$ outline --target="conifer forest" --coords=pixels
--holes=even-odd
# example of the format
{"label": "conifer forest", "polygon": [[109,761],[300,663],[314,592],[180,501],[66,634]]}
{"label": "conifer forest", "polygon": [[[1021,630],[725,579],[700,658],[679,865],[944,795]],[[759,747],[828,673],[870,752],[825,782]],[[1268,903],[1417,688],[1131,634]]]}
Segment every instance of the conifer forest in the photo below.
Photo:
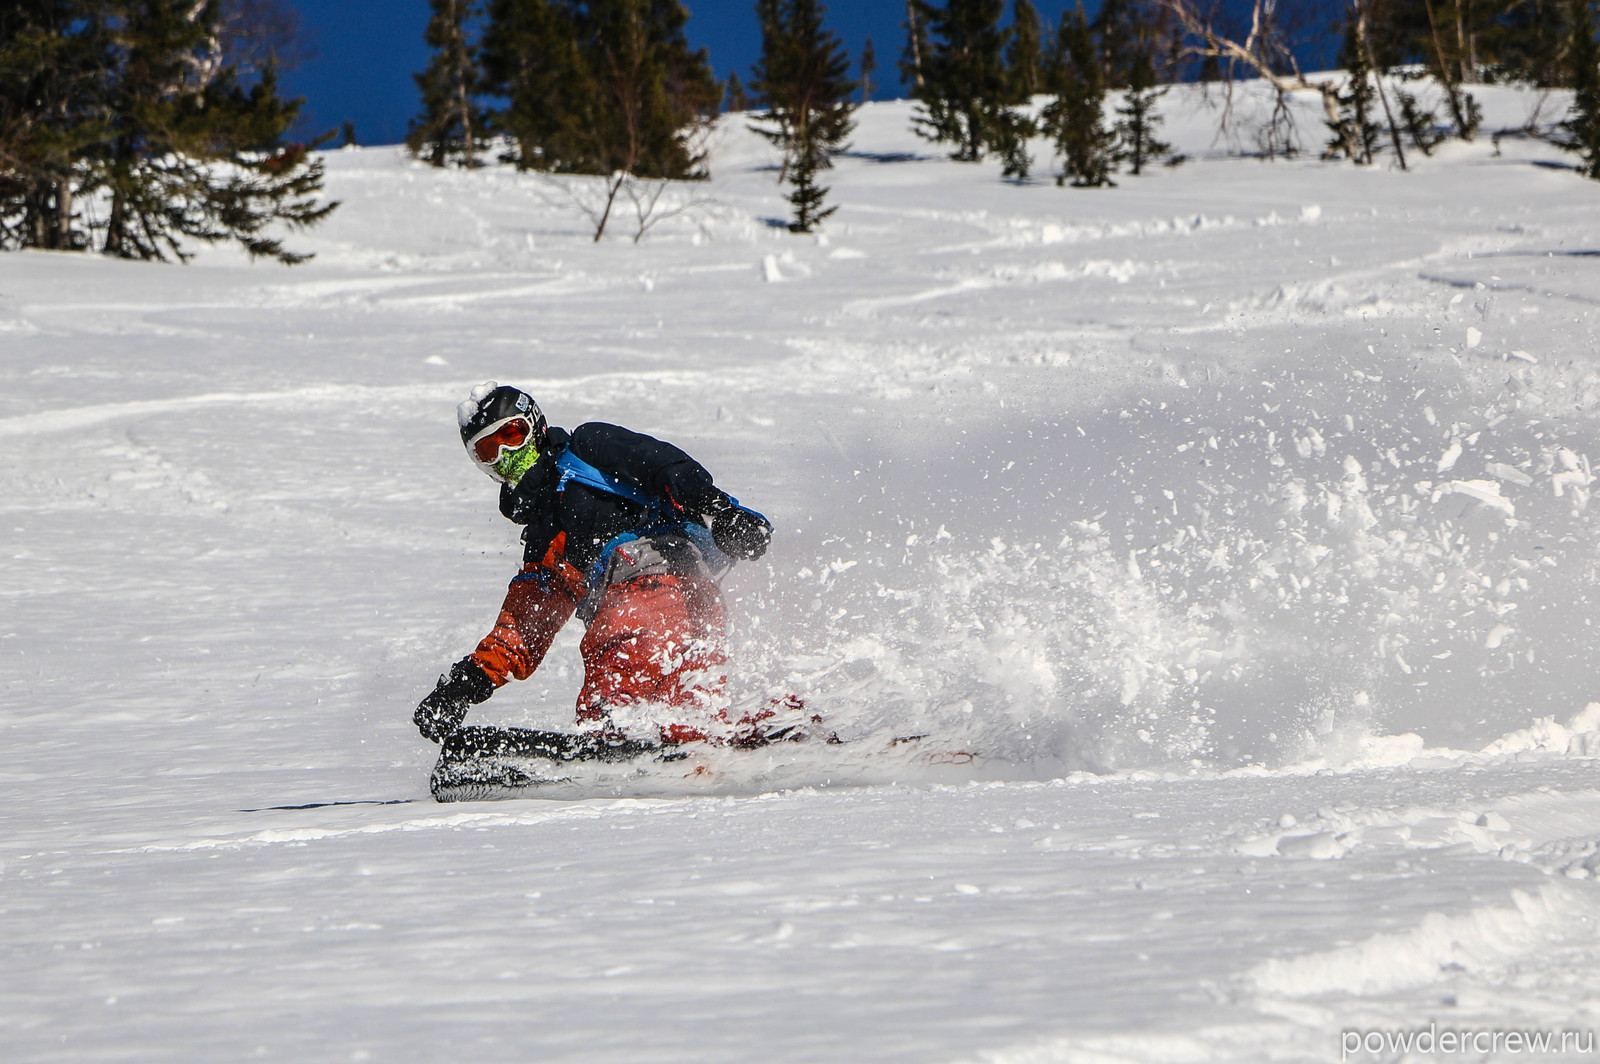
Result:
{"label": "conifer forest", "polygon": [[[1001,179],[1029,182],[1041,168],[1060,186],[1114,189],[1117,177],[1184,161],[1160,140],[1161,96],[1173,84],[1200,83],[1225,102],[1241,82],[1269,84],[1281,104],[1246,129],[1224,104],[1218,129],[1244,152],[1267,158],[1312,153],[1358,165],[1406,165],[1448,138],[1519,136],[1546,139],[1575,153],[1585,175],[1600,177],[1600,62],[1591,0],[1145,0],[1106,0],[1091,15],[1070,6],[1052,23],[1027,0],[905,0],[898,73],[918,134],[963,162],[999,159]],[[287,139],[302,103],[279,92],[272,5],[262,0],[19,0],[0,12],[0,247],[95,251],[126,258],[185,259],[187,242],[237,241],[253,255],[299,261],[282,234],[318,223],[338,205],[321,197],[322,167],[310,150],[337,138],[334,129],[309,142]],[[680,0],[430,0],[429,65],[415,76],[422,103],[405,140],[411,153],[436,166],[514,165],[518,170],[602,178],[597,197],[564,184],[563,191],[603,234],[620,197],[632,198],[646,227],[664,184],[705,178],[707,133],[731,111],[773,144],[795,232],[811,232],[830,216],[822,176],[850,142],[851,114],[869,94],[878,62],[870,39],[853,59],[828,24],[821,0],[757,0],[762,52],[754,68],[718,79],[706,51],[691,49],[684,31],[691,13]],[[1571,109],[1517,128],[1484,130],[1474,86],[1494,84],[1573,90]],[[1284,101],[1295,91],[1314,91],[1322,101],[1324,129],[1301,129]],[[1317,39],[1338,39],[1337,71],[1303,71],[1302,46]]]}

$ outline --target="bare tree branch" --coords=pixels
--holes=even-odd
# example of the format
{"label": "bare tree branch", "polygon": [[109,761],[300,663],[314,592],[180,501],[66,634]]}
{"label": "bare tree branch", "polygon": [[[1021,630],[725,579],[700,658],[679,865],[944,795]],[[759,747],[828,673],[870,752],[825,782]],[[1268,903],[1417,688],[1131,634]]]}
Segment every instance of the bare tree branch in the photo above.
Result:
{"label": "bare tree branch", "polygon": [[627,199],[636,218],[632,242],[638,244],[655,225],[672,218],[694,214],[716,206],[717,200],[693,190],[681,199],[666,194],[677,188],[692,190],[699,186],[698,182],[639,178],[621,170],[606,178],[575,175],[539,174],[535,194],[548,205],[562,211],[575,213],[586,219],[593,230],[592,241],[598,243],[606,231],[620,198]]}
{"label": "bare tree branch", "polygon": [[672,186],[684,183],[669,181],[665,179],[632,179],[625,183],[624,191],[632,203],[637,221],[633,242],[637,244],[649,230],[662,221],[696,212],[714,205],[716,201],[710,196],[693,193],[681,201],[662,203],[663,196]]}
{"label": "bare tree branch", "polygon": [[[1230,71],[1236,66],[1247,68],[1269,83],[1281,94],[1310,89],[1319,93],[1326,119],[1332,128],[1339,129],[1338,83],[1334,80],[1310,80],[1301,71],[1292,51],[1274,30],[1275,0],[1253,0],[1250,33],[1243,42],[1233,40],[1217,30],[1209,12],[1202,12],[1194,0],[1154,0],[1160,7],[1170,12],[1190,39],[1184,50],[1187,55],[1198,58],[1213,58],[1228,65]],[[1345,151],[1353,160],[1359,153],[1347,131],[1343,136]],[[1273,62],[1274,58],[1288,68],[1286,74]]]}

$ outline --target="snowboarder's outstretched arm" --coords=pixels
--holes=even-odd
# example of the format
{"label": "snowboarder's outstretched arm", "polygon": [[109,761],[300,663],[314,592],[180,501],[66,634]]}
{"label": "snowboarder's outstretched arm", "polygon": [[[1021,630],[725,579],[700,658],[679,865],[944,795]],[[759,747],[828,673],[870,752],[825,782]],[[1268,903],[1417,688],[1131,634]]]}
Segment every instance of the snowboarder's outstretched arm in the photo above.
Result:
{"label": "snowboarder's outstretched arm", "polygon": [[441,676],[436,689],[422,700],[413,717],[422,736],[436,742],[458,729],[469,708],[486,700],[511,678],[525,679],[539,667],[557,633],[572,616],[579,600],[579,592],[573,581],[582,577],[557,563],[530,565],[511,582],[495,626],[470,655],[453,665],[448,676]]}

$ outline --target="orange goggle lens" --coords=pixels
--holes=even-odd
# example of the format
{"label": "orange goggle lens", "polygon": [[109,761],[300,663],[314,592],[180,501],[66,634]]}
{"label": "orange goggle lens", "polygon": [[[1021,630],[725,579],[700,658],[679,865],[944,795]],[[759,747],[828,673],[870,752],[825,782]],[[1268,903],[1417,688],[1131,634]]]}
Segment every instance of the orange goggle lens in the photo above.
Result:
{"label": "orange goggle lens", "polygon": [[523,446],[530,438],[533,430],[531,424],[526,418],[515,417],[493,427],[472,442],[473,451],[479,462],[489,465],[497,461],[503,451],[514,451]]}

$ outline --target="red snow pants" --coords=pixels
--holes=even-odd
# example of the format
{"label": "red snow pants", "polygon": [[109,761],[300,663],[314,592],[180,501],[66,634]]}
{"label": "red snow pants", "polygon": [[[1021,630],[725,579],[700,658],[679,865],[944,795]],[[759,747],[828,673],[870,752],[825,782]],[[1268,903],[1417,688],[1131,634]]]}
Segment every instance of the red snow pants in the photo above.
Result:
{"label": "red snow pants", "polygon": [[[659,732],[650,738],[669,743],[706,739],[726,723],[719,703],[726,684],[726,617],[720,591],[708,575],[676,573],[643,575],[607,586],[580,647],[586,674],[577,704],[577,720],[587,723],[611,723],[613,711],[635,710]],[[510,679],[525,679],[539,667],[556,635],[574,613],[584,592],[584,578],[569,564],[551,554],[541,563],[529,565],[512,581],[495,625],[471,656],[499,688]]]}

